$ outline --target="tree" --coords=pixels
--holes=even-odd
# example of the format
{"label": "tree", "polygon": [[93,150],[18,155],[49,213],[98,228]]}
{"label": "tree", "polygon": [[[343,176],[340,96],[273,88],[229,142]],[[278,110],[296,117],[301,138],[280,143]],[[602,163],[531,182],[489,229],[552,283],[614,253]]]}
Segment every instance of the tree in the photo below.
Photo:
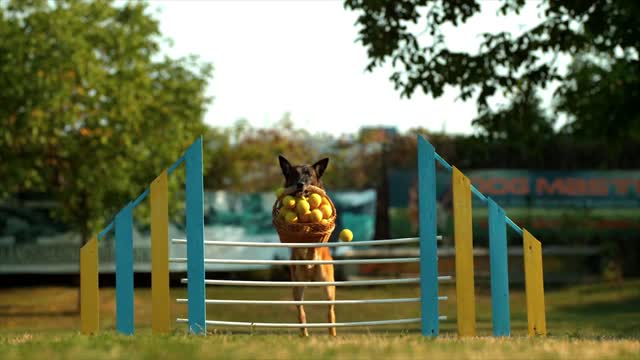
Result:
{"label": "tree", "polygon": [[582,140],[594,140],[607,145],[608,151],[611,151],[611,146],[624,145],[618,140],[625,139],[637,143],[640,139],[640,110],[637,105],[640,98],[640,62],[618,58],[596,59],[585,56],[579,56],[570,66],[566,82],[559,88],[557,106],[559,110],[567,114],[569,118],[567,125],[563,128],[563,132]]}
{"label": "tree", "polygon": [[295,128],[289,114],[284,114],[283,118],[271,128],[254,128],[244,119],[239,120],[229,129],[212,129],[207,136],[208,142],[205,146],[213,153],[209,161],[210,169],[205,175],[205,181],[208,189],[222,189],[247,192],[272,191],[283,183],[283,176],[277,160],[279,154],[282,154],[293,163],[314,163],[319,156],[319,151],[315,148],[310,134],[304,130]]}
{"label": "tree", "polygon": [[83,244],[111,218],[116,211],[141,193],[161,170],[169,166],[205,129],[202,118],[209,100],[204,94],[212,67],[192,57],[176,60],[160,57],[160,44],[162,40],[157,21],[147,14],[146,5],[136,2],[118,6],[107,0],[90,1],[64,0],[53,2],[45,0],[17,1],[0,3],[0,129],[0,151],[2,158],[0,165],[0,197],[27,191],[43,191],[54,197],[61,205],[56,215],[81,234]]}
{"label": "tree", "polygon": [[540,98],[536,95],[534,89],[526,85],[522,90],[515,94],[514,99],[507,105],[495,111],[484,108],[477,118],[473,120],[473,125],[480,128],[480,135],[489,141],[518,143],[527,148],[535,147],[539,141],[550,138],[554,133],[553,124],[553,120],[546,116],[542,107]]}
{"label": "tree", "polygon": [[[458,26],[480,12],[482,2],[478,0],[465,0],[452,2],[444,0],[410,0],[399,2],[383,1],[345,0],[345,7],[358,12],[359,40],[366,48],[369,56],[369,72],[391,60],[394,69],[390,79],[403,96],[410,97],[418,88],[435,97],[442,95],[446,86],[450,86],[458,89],[463,100],[475,97],[480,114],[490,112],[489,99],[496,94],[505,94],[509,97],[516,96],[523,83],[534,89],[542,88],[554,80],[565,82],[569,80],[554,60],[559,55],[592,54],[597,57],[622,58],[637,69],[640,43],[640,2],[632,0],[577,1],[573,0],[545,1],[541,3],[545,17],[539,24],[517,36],[505,32],[484,34],[481,46],[476,53],[449,50],[446,46],[443,28],[449,25]],[[502,15],[518,14],[525,4],[525,0],[503,0],[499,11]],[[411,29],[423,27],[425,31],[419,33]],[[600,124],[607,123],[601,117]]]}

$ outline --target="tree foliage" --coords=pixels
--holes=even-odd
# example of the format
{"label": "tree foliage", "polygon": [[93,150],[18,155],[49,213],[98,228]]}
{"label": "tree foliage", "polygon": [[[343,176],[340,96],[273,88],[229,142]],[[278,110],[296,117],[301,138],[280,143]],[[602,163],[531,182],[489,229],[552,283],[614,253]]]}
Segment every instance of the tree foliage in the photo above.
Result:
{"label": "tree foliage", "polygon": [[205,145],[210,152],[209,169],[205,177],[205,185],[210,189],[223,189],[246,192],[271,191],[282,184],[283,178],[277,159],[278,154],[282,154],[293,163],[314,162],[319,155],[319,151],[314,146],[314,142],[309,133],[302,129],[296,129],[288,113],[283,118],[271,128],[254,128],[245,120],[239,120],[232,127],[225,129],[211,129],[207,136]]}
{"label": "tree foliage", "polygon": [[[581,75],[574,71],[565,75],[555,60],[560,55],[590,54],[599,58],[620,59],[637,74],[640,45],[640,2],[633,0],[608,0],[590,1],[568,0],[547,0],[540,3],[544,16],[540,23],[518,35],[505,32],[482,34],[483,40],[477,52],[454,51],[448,48],[443,31],[447,26],[456,27],[466,22],[481,11],[482,2],[478,0],[445,1],[441,0],[373,1],[359,0],[345,0],[345,7],[359,13],[357,23],[360,27],[358,40],[366,47],[369,59],[368,70],[372,70],[390,61],[394,67],[390,79],[403,96],[409,97],[418,89],[438,98],[448,86],[459,89],[461,99],[475,98],[481,115],[478,125],[492,132],[498,127],[503,131],[500,118],[488,118],[490,110],[489,101],[495,94],[505,94],[512,99],[517,97],[523,87],[534,90],[545,87],[555,80],[565,84],[575,80]],[[578,92],[565,88],[564,95],[569,97],[560,108],[566,111],[576,111],[571,129],[578,130],[593,123],[588,120],[582,124],[584,113],[572,105],[572,95],[581,96]],[[525,0],[503,0],[499,9],[500,15],[518,14],[525,5]],[[589,131],[599,134],[598,127],[607,126],[607,115],[596,119],[599,125]],[[599,95],[615,95],[603,85]],[[609,69],[615,72],[617,61]],[[583,86],[575,89],[589,91]],[[618,86],[619,92],[625,86]],[[625,98],[631,98],[627,92]]]}
{"label": "tree foliage", "polygon": [[7,196],[18,192],[41,191],[52,194],[62,205],[57,216],[82,234],[83,241],[117,210],[137,195],[193,141],[205,130],[202,118],[209,99],[204,95],[211,69],[210,65],[201,63],[196,58],[178,59],[162,58],[160,51],[161,36],[157,21],[147,14],[146,5],[136,2],[118,6],[107,0],[90,1],[70,0],[55,1],[33,0],[3,2],[0,6],[0,109],[1,195]]}
{"label": "tree foliage", "polygon": [[563,132],[571,134],[577,139],[585,139],[609,142],[614,146],[619,144],[619,139],[627,139],[634,142],[640,142],[640,109],[637,104],[640,99],[640,62],[631,60],[610,58],[598,61],[585,55],[577,58],[570,67],[567,80],[559,90],[557,106],[559,110],[569,114],[569,121]]}
{"label": "tree foliage", "polygon": [[251,127],[247,120],[240,120],[228,128],[210,128],[205,135],[205,150],[207,154],[208,171],[205,175],[205,187],[210,190],[255,191],[271,191],[282,185],[283,179],[277,158],[281,154],[295,164],[312,163],[325,156],[330,158],[329,167],[322,180],[329,189],[362,189],[376,187],[380,178],[380,159],[379,152],[365,152],[366,145],[355,137],[341,137],[337,138],[327,134],[312,134],[305,130],[297,127],[289,114],[285,114],[282,119],[271,127],[261,128]]}
{"label": "tree foliage", "polygon": [[547,117],[541,105],[541,100],[530,87],[526,87],[518,92],[510,103],[494,112],[488,109],[483,109],[479,116],[474,120],[473,124],[481,129],[479,134],[490,141],[503,142],[516,142],[520,143],[524,146],[530,147],[535,146],[535,143],[548,138],[554,134],[552,120]]}

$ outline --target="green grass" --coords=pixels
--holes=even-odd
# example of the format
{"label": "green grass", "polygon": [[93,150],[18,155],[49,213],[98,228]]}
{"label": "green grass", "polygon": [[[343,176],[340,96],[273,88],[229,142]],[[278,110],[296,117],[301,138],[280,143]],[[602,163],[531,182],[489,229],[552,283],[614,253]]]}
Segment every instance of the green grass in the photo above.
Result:
{"label": "green grass", "polygon": [[[241,358],[298,359],[406,358],[551,359],[640,358],[640,281],[628,281],[621,284],[602,284],[579,286],[558,290],[547,290],[546,299],[548,338],[527,338],[526,333],[526,319],[524,295],[522,289],[511,289],[512,337],[505,339],[491,338],[491,312],[490,297],[486,288],[477,287],[478,338],[460,339],[455,335],[455,288],[442,286],[441,292],[450,296],[450,300],[441,304],[441,313],[449,315],[450,320],[442,324],[440,337],[436,339],[422,338],[418,325],[338,329],[338,338],[332,339],[326,335],[326,330],[310,329],[311,338],[300,338],[296,329],[276,329],[209,328],[209,335],[205,337],[186,335],[186,326],[176,325],[171,335],[157,336],[150,333],[150,290],[136,288],[136,335],[131,337],[117,335],[114,330],[114,289],[101,289],[101,334],[94,336],[78,335],[79,318],[75,312],[76,288],[0,289],[0,355],[1,359],[104,359],[115,358],[142,359]],[[227,306],[209,306],[207,318],[225,320],[273,322],[296,322],[296,312],[294,306],[231,305]],[[342,305],[337,308],[338,322],[415,317],[419,314],[418,304],[387,304],[383,305]],[[290,299],[290,289],[212,287],[208,289],[208,298],[263,299]],[[338,289],[338,298],[344,299],[418,296],[419,288],[412,286]],[[307,306],[307,313],[309,322],[325,322],[326,310],[324,306]],[[172,304],[172,315],[186,318],[186,305]],[[322,299],[321,289],[307,290],[306,299]],[[185,289],[172,289],[172,297],[184,297]]]}

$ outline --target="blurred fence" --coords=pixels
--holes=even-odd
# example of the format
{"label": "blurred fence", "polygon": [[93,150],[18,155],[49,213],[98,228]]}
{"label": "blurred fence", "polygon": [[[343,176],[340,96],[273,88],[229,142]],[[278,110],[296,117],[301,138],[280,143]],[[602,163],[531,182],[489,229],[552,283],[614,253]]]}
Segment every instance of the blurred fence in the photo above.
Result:
{"label": "blurred fence", "polygon": [[[56,204],[49,202],[33,202],[23,202],[18,205],[6,203],[0,205],[0,274],[25,273],[50,273],[54,274],[77,273],[79,268],[80,235],[52,219],[49,212]],[[271,224],[271,210],[276,197],[271,193],[236,193],[217,191],[205,193],[204,203],[205,211],[205,238],[209,240],[238,241],[279,242],[278,236]],[[348,228],[354,232],[354,241],[372,240],[375,227],[376,192],[372,190],[360,191],[329,192],[339,214],[337,229]],[[208,249],[207,257],[223,258],[238,258],[262,260],[284,259],[289,257],[289,249],[220,247]],[[134,271],[139,272],[149,272],[151,268],[150,233],[146,227],[136,223],[134,227]],[[106,237],[99,243],[100,273],[115,272],[115,249],[112,237]],[[206,271],[239,271],[265,269],[270,265],[248,265],[206,264]],[[185,238],[184,224],[169,223],[169,238]],[[184,248],[170,243],[170,257],[185,257]],[[186,271],[186,264],[171,264],[171,271]],[[338,230],[330,241],[336,241]]]}
{"label": "blurred fence", "polygon": [[[511,217],[543,238],[546,244],[584,244],[612,238],[637,237],[640,229],[640,171],[543,171],[521,170],[471,170],[466,172],[474,185],[508,210]],[[394,170],[389,173],[389,207],[392,236],[413,236],[417,234],[417,196],[415,171]],[[452,202],[449,176],[443,172],[438,174],[438,188],[436,196],[438,201],[440,227],[443,232],[452,230],[451,216]],[[474,241],[484,242],[488,236],[486,207],[474,207]]]}

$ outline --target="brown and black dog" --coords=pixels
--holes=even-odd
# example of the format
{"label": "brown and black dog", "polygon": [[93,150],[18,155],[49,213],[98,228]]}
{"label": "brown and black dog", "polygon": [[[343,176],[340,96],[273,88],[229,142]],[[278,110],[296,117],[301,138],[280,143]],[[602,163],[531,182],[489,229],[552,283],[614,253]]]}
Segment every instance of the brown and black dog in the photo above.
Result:
{"label": "brown and black dog", "polygon": [[[311,185],[324,188],[321,178],[327,167],[329,160],[328,158],[321,159],[312,165],[291,165],[289,161],[282,156],[278,156],[281,169],[285,179],[285,188],[295,186],[297,195],[308,195],[308,191],[307,187]],[[321,264],[319,265],[290,265],[290,275],[292,281],[311,281],[334,282],[334,270],[332,264]],[[328,247],[319,247],[317,248],[291,248],[291,260],[333,260]],[[297,301],[303,300],[305,287],[293,287],[293,298]],[[306,316],[303,305],[297,305],[299,321],[302,325],[306,323]],[[335,300],[335,286],[326,286],[325,291],[327,299],[332,301]],[[335,323],[335,305],[329,305],[328,322]],[[332,336],[336,336],[336,331],[335,327],[330,327],[328,333]],[[308,336],[307,328],[301,327],[301,336]]]}

